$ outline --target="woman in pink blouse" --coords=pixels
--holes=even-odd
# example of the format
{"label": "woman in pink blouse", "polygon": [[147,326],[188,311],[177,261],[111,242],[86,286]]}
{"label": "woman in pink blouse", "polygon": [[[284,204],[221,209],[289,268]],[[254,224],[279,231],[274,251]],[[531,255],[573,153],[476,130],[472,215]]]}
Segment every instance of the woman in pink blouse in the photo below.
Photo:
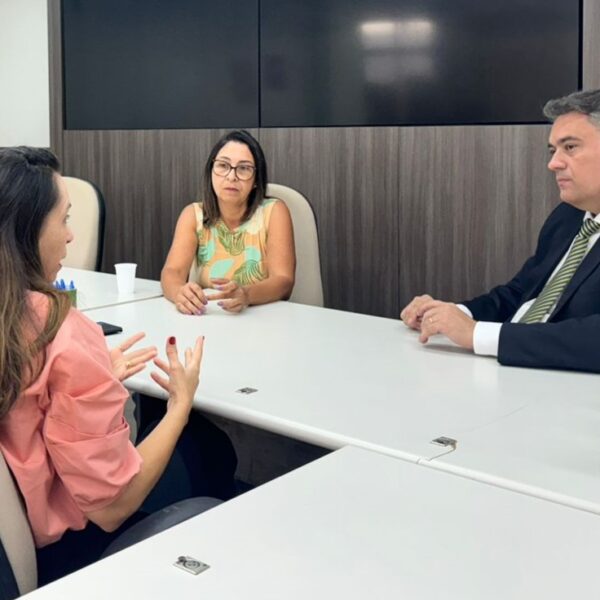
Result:
{"label": "woman in pink blouse", "polygon": [[[199,337],[193,349],[186,350],[184,363],[179,361],[175,338],[168,339],[166,347],[168,362],[153,360],[165,374],[152,373],[153,380],[170,393],[165,415],[137,448],[129,442],[129,428],[122,413],[128,393],[119,381],[144,368],[145,363],[157,355],[154,348],[128,352],[143,335],[135,336],[109,354],[100,327],[71,307],[66,295],[56,291],[52,285],[72,237],[67,221],[70,204],[56,157],[48,151],[23,147],[0,149],[0,270],[2,281],[0,296],[0,448],[24,498],[38,553],[40,583],[97,559],[116,534],[141,519],[140,506],[163,474],[188,419],[199,376],[203,342]],[[52,574],[44,563],[52,554]]]}

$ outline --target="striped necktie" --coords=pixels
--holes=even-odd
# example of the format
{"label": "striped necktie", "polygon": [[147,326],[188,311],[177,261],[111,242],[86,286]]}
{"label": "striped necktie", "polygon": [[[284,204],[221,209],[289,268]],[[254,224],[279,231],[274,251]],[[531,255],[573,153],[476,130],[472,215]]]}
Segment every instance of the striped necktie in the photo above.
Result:
{"label": "striped necktie", "polygon": [[591,219],[585,219],[581,228],[576,236],[567,256],[564,262],[551,280],[548,281],[539,295],[519,322],[524,323],[539,323],[552,309],[564,291],[586,254],[589,238],[600,230],[600,224]]}

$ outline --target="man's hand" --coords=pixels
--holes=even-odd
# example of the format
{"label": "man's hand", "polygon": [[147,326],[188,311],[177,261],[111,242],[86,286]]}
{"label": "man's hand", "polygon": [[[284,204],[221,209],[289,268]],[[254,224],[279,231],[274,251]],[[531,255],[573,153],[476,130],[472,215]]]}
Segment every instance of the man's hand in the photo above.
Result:
{"label": "man's hand", "polygon": [[420,329],[421,333],[419,339],[422,343],[426,343],[432,335],[439,334],[447,336],[451,341],[464,348],[473,350],[473,335],[476,321],[469,317],[459,308],[453,303],[439,301],[431,299],[430,301],[422,304],[420,308],[421,316]]}
{"label": "man's hand", "polygon": [[414,297],[412,301],[401,311],[400,318],[406,325],[412,329],[419,330],[421,329],[422,307],[429,302],[435,300],[429,295],[425,294],[425,295]]}

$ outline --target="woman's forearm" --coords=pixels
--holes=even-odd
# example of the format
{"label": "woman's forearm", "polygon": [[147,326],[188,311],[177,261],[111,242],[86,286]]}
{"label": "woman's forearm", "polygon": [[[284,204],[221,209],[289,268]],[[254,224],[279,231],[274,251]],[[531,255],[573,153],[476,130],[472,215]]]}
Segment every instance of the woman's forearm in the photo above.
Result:
{"label": "woman's forearm", "polygon": [[187,279],[185,275],[174,269],[168,267],[164,267],[161,273],[161,284],[163,291],[165,297],[173,302],[180,288],[185,284]]}
{"label": "woman's forearm", "polygon": [[187,412],[170,410],[165,415],[152,432],[138,445],[137,449],[142,459],[141,471],[134,477],[121,494],[108,506],[100,510],[91,512],[86,515],[89,519],[105,531],[114,531],[130,516],[138,509],[158,481],[170,460],[180,435],[187,422]]}
{"label": "woman's forearm", "polygon": [[249,304],[254,305],[263,304],[275,301],[288,299],[293,289],[294,281],[288,277],[281,275],[273,275],[262,281],[244,287],[247,293]]}

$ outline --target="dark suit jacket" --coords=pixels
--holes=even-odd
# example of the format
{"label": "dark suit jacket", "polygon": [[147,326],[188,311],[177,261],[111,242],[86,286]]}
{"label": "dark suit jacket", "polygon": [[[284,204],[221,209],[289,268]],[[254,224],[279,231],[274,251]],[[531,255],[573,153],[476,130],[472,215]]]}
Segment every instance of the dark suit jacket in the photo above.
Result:
{"label": "dark suit jacket", "polygon": [[518,366],[567,369],[600,372],[600,241],[596,243],[583,260],[561,297],[548,322],[537,324],[522,324],[509,322],[519,307],[528,300],[537,297],[558,263],[569,247],[582,224],[584,212],[562,202],[551,214],[541,229],[535,254],[529,258],[513,279],[506,284],[494,288],[489,293],[463,303],[468,307],[476,320],[503,322],[500,333],[498,359],[502,364]]}

